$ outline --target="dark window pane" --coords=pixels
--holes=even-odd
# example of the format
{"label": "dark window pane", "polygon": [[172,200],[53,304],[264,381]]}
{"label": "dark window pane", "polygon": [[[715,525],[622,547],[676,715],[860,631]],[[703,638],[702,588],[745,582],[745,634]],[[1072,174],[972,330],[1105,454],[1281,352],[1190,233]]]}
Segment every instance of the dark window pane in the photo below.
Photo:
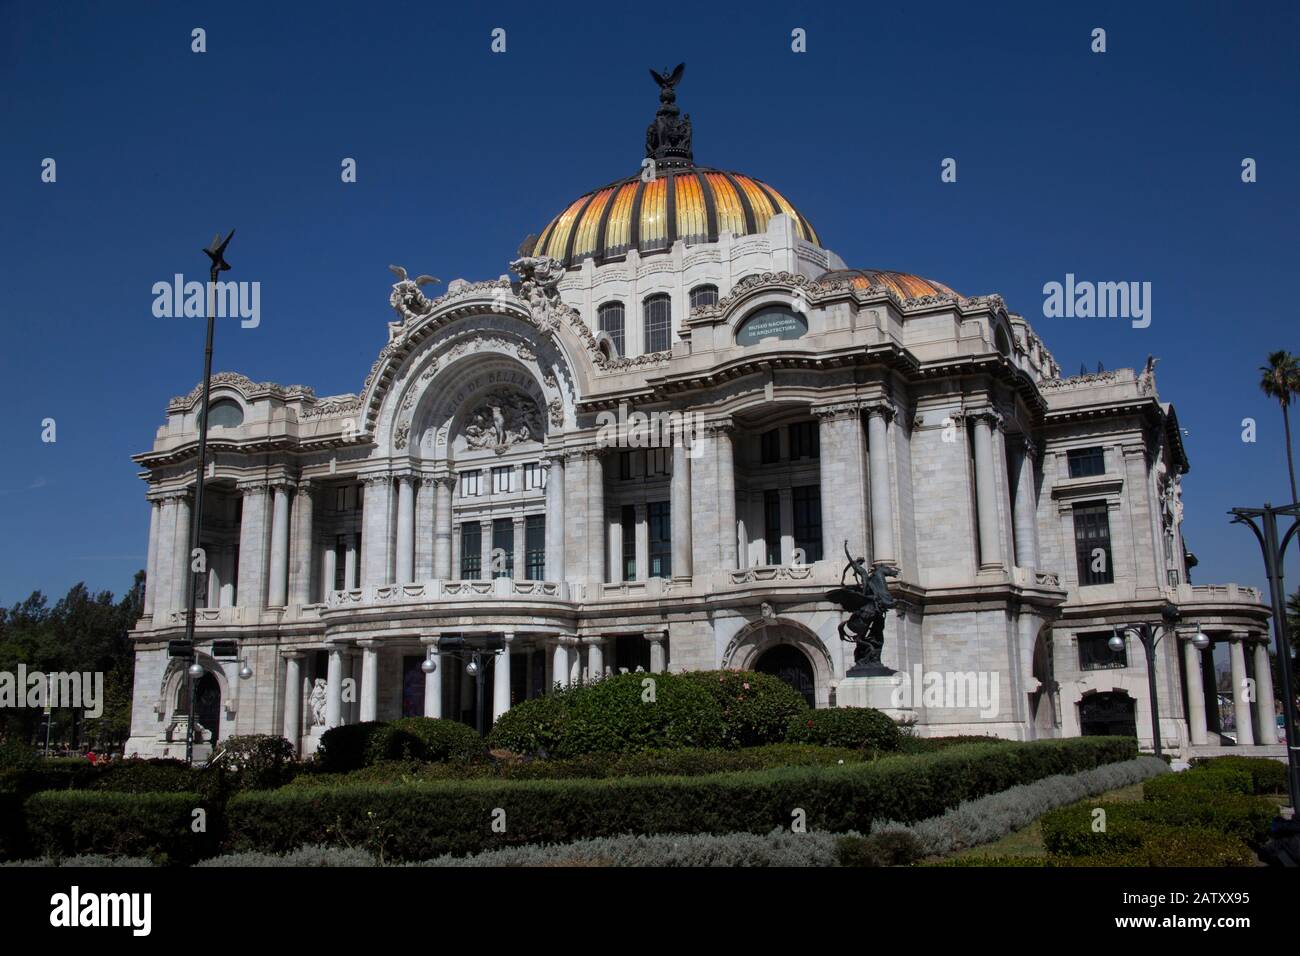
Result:
{"label": "dark window pane", "polygon": [[780,495],[778,490],[769,490],[764,492],[764,513],[766,556],[766,564],[771,565],[778,565],[781,560],[781,540]]}
{"label": "dark window pane", "polygon": [[669,350],[670,346],[670,331],[671,301],[668,295],[655,295],[646,299],[643,305],[645,352],[650,353]]}
{"label": "dark window pane", "polygon": [[526,579],[531,580],[543,580],[545,576],[545,515],[532,515],[527,517],[525,530],[526,542]]}
{"label": "dark window pane", "polygon": [[1123,668],[1127,666],[1127,647],[1117,652],[1110,649],[1109,642],[1114,633],[1110,632],[1100,632],[1092,634],[1082,634],[1078,636],[1079,667],[1083,670]]}
{"label": "dark window pane", "polygon": [[701,285],[693,288],[690,293],[690,307],[693,309],[703,306],[712,306],[717,304],[718,300],[718,290],[716,286],[710,285]]}
{"label": "dark window pane", "polygon": [[761,435],[760,440],[761,464],[772,464],[780,461],[780,434],[779,429],[771,429]]}
{"label": "dark window pane", "polygon": [[622,528],[622,553],[620,557],[623,563],[622,581],[632,581],[636,579],[636,529],[635,506],[627,505],[621,508],[620,521]]}
{"label": "dark window pane", "polygon": [[1082,586],[1113,583],[1113,570],[1108,518],[1108,508],[1105,502],[1074,504],[1073,514],[1079,582]]}
{"label": "dark window pane", "polygon": [[460,577],[464,580],[478,579],[481,574],[481,532],[479,523],[475,521],[468,521],[460,524],[461,534]]}
{"label": "dark window pane", "polygon": [[819,458],[819,450],[818,431],[816,422],[801,422],[790,425],[790,455],[792,460],[804,458]]}
{"label": "dark window pane", "polygon": [[[494,519],[492,529],[493,563],[494,567],[492,577],[512,577],[514,572],[514,539],[513,520],[509,518]],[[496,552],[501,552],[505,562],[501,564]]]}
{"label": "dark window pane", "polygon": [[671,525],[670,502],[650,502],[647,507],[648,534],[649,540],[649,566],[648,577],[671,577]]}
{"label": "dark window pane", "polygon": [[598,330],[609,334],[617,350],[617,358],[625,355],[624,343],[625,339],[624,326],[624,305],[620,302],[612,302],[600,306],[598,313]]}
{"label": "dark window pane", "polygon": [[1102,475],[1105,473],[1104,453],[1102,447],[1092,447],[1081,449],[1075,449],[1067,451],[1067,458],[1070,478],[1075,478]]}
{"label": "dark window pane", "polygon": [[822,559],[822,535],[820,489],[818,485],[797,487],[792,489],[795,546],[803,551],[806,563]]}

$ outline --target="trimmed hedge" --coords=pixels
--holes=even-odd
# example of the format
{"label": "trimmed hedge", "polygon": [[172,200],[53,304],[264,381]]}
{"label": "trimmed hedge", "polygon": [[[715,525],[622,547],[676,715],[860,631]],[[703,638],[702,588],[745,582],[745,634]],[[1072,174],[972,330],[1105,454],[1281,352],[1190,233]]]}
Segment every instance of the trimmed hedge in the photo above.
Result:
{"label": "trimmed hedge", "polygon": [[[517,845],[625,834],[764,832],[789,827],[794,811],[805,810],[808,829],[835,832],[866,831],[874,818],[911,822],[939,814],[960,802],[1060,773],[1072,773],[1136,756],[1134,739],[1090,737],[1066,740],[974,745],[929,755],[886,758],[868,763],[816,768],[800,767],[723,775],[546,781],[447,781],[390,786],[354,784],[330,788],[293,788],[236,795],[227,806],[231,849],[283,852],[323,840],[334,845],[363,846],[386,859],[420,860],[446,853],[460,854]],[[492,832],[504,812],[505,833]]]}
{"label": "trimmed hedge", "polygon": [[774,675],[743,671],[710,671],[706,672],[688,672],[682,676],[696,683],[710,694],[720,707],[723,727],[721,745],[726,748],[752,747],[784,741],[790,720],[810,710],[800,693]]}
{"label": "trimmed hedge", "polygon": [[821,710],[810,710],[789,720],[786,739],[790,742],[890,752],[898,751],[902,747],[903,732],[893,720],[878,710],[867,708],[839,707]]}
{"label": "trimmed hedge", "polygon": [[382,732],[386,724],[378,721],[367,721],[354,724],[347,724],[328,729],[323,733],[315,755],[318,766],[325,772],[349,772],[365,766],[371,745],[371,738]]}
{"label": "trimmed hedge", "polygon": [[202,805],[197,793],[149,794],[60,791],[35,794],[25,802],[28,844],[32,851],[55,858],[92,854],[108,856],[148,857],[158,863],[189,863],[214,852],[219,842],[219,813],[208,807],[207,833],[193,833],[193,811]]}
{"label": "trimmed hedge", "polygon": [[410,717],[392,721],[376,729],[367,739],[366,764],[372,765],[382,761],[405,760],[434,762],[479,760],[487,754],[484,740],[473,728],[454,720],[419,717]]}
{"label": "trimmed hedge", "polygon": [[1193,769],[1197,774],[1210,773],[1219,773],[1227,771],[1247,773],[1251,778],[1253,788],[1252,792],[1259,795],[1277,793],[1285,793],[1287,789],[1287,763],[1268,758],[1241,756],[1226,756],[1204,759],[1199,759],[1193,762]]}

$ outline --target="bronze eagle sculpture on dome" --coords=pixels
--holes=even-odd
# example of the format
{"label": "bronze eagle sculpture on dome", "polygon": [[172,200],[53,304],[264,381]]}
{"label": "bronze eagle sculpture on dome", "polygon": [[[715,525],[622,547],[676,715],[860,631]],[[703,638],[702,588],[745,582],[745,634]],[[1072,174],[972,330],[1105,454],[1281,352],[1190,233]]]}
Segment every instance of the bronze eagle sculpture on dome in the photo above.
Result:
{"label": "bronze eagle sculpture on dome", "polygon": [[660,88],[660,97],[662,102],[669,103],[675,99],[674,87],[679,83],[684,72],[684,62],[679,64],[669,73],[666,68],[662,74],[650,67],[649,72]]}

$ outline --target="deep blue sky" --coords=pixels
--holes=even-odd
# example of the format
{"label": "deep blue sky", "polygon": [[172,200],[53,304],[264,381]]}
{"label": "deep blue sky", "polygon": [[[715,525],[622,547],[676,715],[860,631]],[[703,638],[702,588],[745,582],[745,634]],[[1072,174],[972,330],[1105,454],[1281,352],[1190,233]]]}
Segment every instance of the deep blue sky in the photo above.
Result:
{"label": "deep blue sky", "polygon": [[[997,292],[1034,323],[1064,368],[1138,365],[1155,352],[1161,397],[1177,404],[1193,469],[1184,483],[1197,582],[1263,583],[1251,534],[1226,523],[1229,506],[1287,499],[1279,411],[1258,393],[1256,369],[1271,348],[1300,349],[1295,310],[1300,15],[1294,3],[937,4],[601,3],[596,5],[331,3],[0,3],[0,400],[0,529],[0,602],[8,604],[39,588],[57,596],[76,581],[121,592],[145,559],[148,511],[131,454],[148,448],[169,397],[189,391],[201,374],[202,321],[153,318],[151,285],[178,272],[202,279],[208,238],[236,226],[229,277],[262,282],[262,326],[218,323],[216,367],[331,394],[357,390],[386,336],[391,261],[444,279],[500,276],[518,243],[579,193],[637,169],[657,93],[645,69],[688,63],[679,101],[694,118],[696,160],[753,174],[783,190],[850,265],[908,270],[942,280],[966,295]],[[1153,325],[1141,331],[1120,320],[1042,319],[1042,284],[1065,276],[1153,282]],[[340,183],[341,158],[358,159],[359,183]],[[1108,29],[1108,53],[1089,52],[1092,27]],[[1241,419],[1258,419],[1258,444],[1240,442]],[[1239,162],[1257,159],[1259,183],[1242,185]],[[958,159],[958,183],[940,183],[940,161]],[[190,30],[207,29],[208,53],[190,53]],[[42,158],[58,160],[58,183],[40,183]],[[40,442],[42,418],[56,418],[58,443]],[[808,53],[790,52],[792,28],[807,30]],[[507,29],[507,53],[492,55],[489,33]]]}

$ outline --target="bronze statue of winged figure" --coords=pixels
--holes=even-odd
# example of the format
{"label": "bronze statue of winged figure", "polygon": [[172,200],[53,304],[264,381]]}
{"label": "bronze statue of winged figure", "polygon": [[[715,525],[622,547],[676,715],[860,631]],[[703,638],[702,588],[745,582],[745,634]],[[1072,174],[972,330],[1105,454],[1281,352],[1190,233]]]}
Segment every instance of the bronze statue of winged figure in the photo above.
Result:
{"label": "bronze statue of winged figure", "polygon": [[[881,651],[883,647],[885,614],[898,603],[888,590],[888,578],[898,576],[899,568],[882,564],[868,571],[864,557],[853,558],[848,549],[846,540],[844,549],[848,561],[841,577],[841,586],[827,592],[825,598],[850,614],[837,628],[841,639],[855,645],[854,666],[846,672],[848,676],[869,676],[888,675],[895,672],[881,663]],[[847,586],[847,578],[850,572],[854,574],[855,586]]]}

